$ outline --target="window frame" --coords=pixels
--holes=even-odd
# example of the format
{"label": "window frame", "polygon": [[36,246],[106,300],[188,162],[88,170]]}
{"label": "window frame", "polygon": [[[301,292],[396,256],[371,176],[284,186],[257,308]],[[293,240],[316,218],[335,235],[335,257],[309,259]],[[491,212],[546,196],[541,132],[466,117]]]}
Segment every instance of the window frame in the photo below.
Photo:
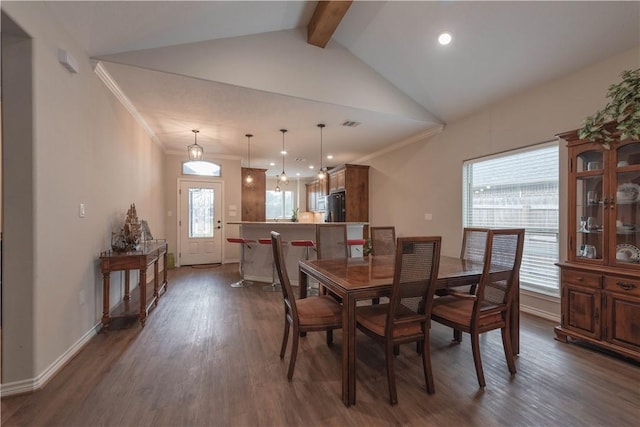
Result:
{"label": "window frame", "polygon": [[[558,166],[554,181],[546,181],[546,185],[552,182],[555,187],[555,209],[539,209],[545,217],[542,222],[550,220],[546,215],[555,210],[556,214],[554,219],[555,227],[543,228],[537,227],[535,231],[531,230],[531,225],[524,224],[509,224],[504,227],[525,227],[525,249],[523,255],[523,267],[526,271],[520,276],[521,289],[553,296],[560,296],[560,283],[559,272],[555,265],[560,259],[561,250],[560,227],[560,149],[559,140],[552,140],[525,147],[463,161],[462,174],[462,227],[477,227],[504,228],[496,225],[473,221],[473,178],[469,169],[472,165],[497,159],[501,159],[511,156],[518,156],[526,153],[553,148],[557,150],[557,162]],[[527,273],[530,277],[539,271],[541,267],[536,262],[542,248],[547,248],[548,246],[555,247],[555,257],[550,257],[551,269],[547,270],[543,280],[543,284],[526,282]],[[545,185],[524,181],[514,184],[535,190],[536,185]],[[528,199],[520,193],[519,198],[531,202],[534,196]],[[548,250],[544,250],[544,254],[548,254]],[[546,193],[548,197],[553,193]],[[546,206],[546,199],[542,206]],[[544,265],[548,262],[544,259]],[[553,279],[553,283],[548,282]]]}

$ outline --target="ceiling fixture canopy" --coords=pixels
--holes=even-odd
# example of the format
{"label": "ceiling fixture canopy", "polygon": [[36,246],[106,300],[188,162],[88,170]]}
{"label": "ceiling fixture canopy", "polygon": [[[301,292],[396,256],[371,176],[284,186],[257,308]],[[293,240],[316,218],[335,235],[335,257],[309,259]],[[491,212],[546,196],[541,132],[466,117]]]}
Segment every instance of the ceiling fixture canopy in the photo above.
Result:
{"label": "ceiling fixture canopy", "polygon": [[194,140],[195,140],[194,144],[187,146],[189,161],[197,161],[202,160],[203,156],[203,148],[197,144],[197,135],[199,132],[199,130],[193,129],[192,131],[194,134]]}
{"label": "ceiling fixture canopy", "polygon": [[321,129],[320,130],[320,168],[317,176],[319,180],[323,180],[326,176],[326,172],[324,167],[323,169],[323,129],[326,125],[321,123],[316,126]]}
{"label": "ceiling fixture canopy", "polygon": [[251,154],[250,147],[250,140],[253,135],[251,134],[246,134],[245,136],[247,137],[248,143],[248,169],[249,169],[245,178],[245,185],[248,186],[252,186],[254,180],[251,174],[251,165],[250,160],[251,162],[250,152]]}

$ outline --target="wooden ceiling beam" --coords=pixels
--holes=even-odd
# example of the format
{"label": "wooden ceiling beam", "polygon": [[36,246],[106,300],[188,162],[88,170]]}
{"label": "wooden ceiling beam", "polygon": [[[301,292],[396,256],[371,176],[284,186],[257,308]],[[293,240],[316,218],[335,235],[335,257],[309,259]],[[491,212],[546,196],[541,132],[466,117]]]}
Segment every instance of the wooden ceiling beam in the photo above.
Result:
{"label": "wooden ceiling beam", "polygon": [[344,16],[351,5],[352,0],[335,0],[333,1],[319,1],[312,17],[308,25],[308,43],[319,47],[324,48],[332,36]]}

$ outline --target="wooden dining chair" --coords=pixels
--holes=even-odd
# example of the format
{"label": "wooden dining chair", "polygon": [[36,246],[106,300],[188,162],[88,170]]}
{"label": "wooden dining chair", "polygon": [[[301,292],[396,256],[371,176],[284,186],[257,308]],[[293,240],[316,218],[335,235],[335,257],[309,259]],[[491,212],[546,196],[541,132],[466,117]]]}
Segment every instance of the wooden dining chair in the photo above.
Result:
{"label": "wooden dining chair", "polygon": [[292,346],[289,366],[287,375],[288,381],[292,380],[296,359],[300,334],[313,331],[326,331],[326,339],[327,345],[331,345],[333,340],[333,330],[342,328],[342,307],[332,296],[314,296],[296,300],[293,292],[284,261],[282,244],[280,234],[271,230],[272,251],[277,272],[279,277],[284,301],[285,315],[284,331],[280,354],[280,359],[284,358],[290,329],[292,329]]}
{"label": "wooden dining chair", "polygon": [[347,235],[347,229],[346,224],[328,223],[316,224],[316,241],[317,259],[323,259],[346,258],[348,257]]}
{"label": "wooden dining chair", "polygon": [[460,258],[466,260],[479,262],[483,262],[485,253],[487,236],[489,228],[467,227],[463,231],[463,235]]}
{"label": "wooden dining chair", "polygon": [[395,226],[379,226],[377,227],[370,227],[371,244],[372,250],[372,255],[395,255],[395,250],[396,239],[395,234]]}
{"label": "wooden dining chair", "polygon": [[485,382],[479,345],[480,334],[497,329],[501,329],[504,351],[509,371],[512,375],[517,373],[511,344],[510,315],[515,297],[514,292],[518,280],[524,242],[524,229],[493,229],[487,231],[487,237],[483,272],[475,293],[471,294],[452,291],[448,295],[435,299],[431,315],[432,320],[451,327],[456,331],[468,332],[471,337],[472,350],[479,386],[485,387]]}
{"label": "wooden dining chair", "polygon": [[395,348],[401,344],[415,342],[422,344],[422,360],[427,392],[432,394],[435,390],[431,365],[429,335],[430,315],[437,278],[440,257],[441,237],[410,237],[398,238],[395,253],[395,266],[391,293],[388,303],[356,307],[357,327],[367,335],[382,342],[384,344],[390,402],[393,406],[397,402],[394,361]]}

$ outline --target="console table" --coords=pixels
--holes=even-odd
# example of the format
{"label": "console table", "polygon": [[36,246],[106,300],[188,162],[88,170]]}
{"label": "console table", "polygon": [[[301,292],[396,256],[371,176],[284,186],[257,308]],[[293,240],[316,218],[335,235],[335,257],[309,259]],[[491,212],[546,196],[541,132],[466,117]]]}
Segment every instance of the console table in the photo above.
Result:
{"label": "console table", "polygon": [[[108,331],[111,319],[120,318],[139,317],[140,325],[144,327],[147,315],[151,308],[157,306],[159,297],[167,290],[167,254],[168,246],[166,240],[155,240],[142,243],[139,250],[126,252],[105,251],[100,254],[101,268],[103,276],[103,308],[102,325],[104,331]],[[123,302],[110,311],[110,274],[114,271],[125,271],[125,285]],[[139,296],[130,297],[130,270],[139,270]],[[153,288],[147,289],[147,270],[152,263],[154,267]],[[163,257],[163,274],[162,283],[159,284],[159,258]]]}

